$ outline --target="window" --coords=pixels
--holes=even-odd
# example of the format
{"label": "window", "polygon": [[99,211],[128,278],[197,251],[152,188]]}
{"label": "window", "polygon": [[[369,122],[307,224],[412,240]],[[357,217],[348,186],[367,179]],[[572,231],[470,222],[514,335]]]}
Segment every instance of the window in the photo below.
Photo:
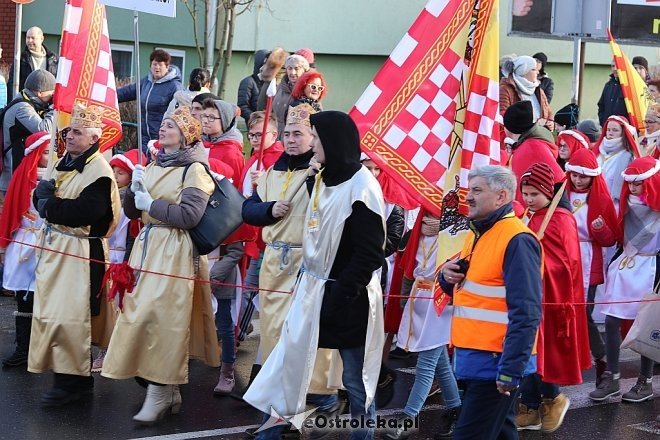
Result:
{"label": "window", "polygon": [[130,78],[133,76],[133,47],[129,45],[111,44],[112,60],[116,80],[120,80]]}
{"label": "window", "polygon": [[186,78],[185,69],[185,51],[183,50],[174,49],[162,47],[158,47],[155,49],[161,49],[167,51],[171,56],[171,64],[176,65],[180,69],[182,78]]}

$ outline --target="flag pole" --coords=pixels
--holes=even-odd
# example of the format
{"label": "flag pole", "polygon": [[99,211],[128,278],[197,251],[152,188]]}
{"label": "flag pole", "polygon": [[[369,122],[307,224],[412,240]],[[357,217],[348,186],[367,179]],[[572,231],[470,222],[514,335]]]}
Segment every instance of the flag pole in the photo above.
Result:
{"label": "flag pole", "polygon": [[20,72],[21,39],[22,15],[22,3],[16,3],[15,35],[14,50],[13,82],[12,87],[12,98],[17,96],[19,92]]}
{"label": "flag pole", "polygon": [[[140,78],[139,49],[139,17],[137,9],[134,9],[133,19],[134,27],[134,55],[135,65],[136,105],[137,141],[139,152],[146,153],[142,151],[142,136],[141,129],[142,125],[141,108],[141,89],[140,84],[141,78]],[[143,166],[142,154],[138,154],[138,165]]]}
{"label": "flag pole", "polygon": [[257,170],[261,171],[263,168],[263,158],[265,146],[265,139],[268,128],[272,107],[272,102],[274,97],[276,93],[276,82],[274,77],[270,82],[266,92],[267,98],[265,110],[265,115],[262,130],[262,135],[260,143],[260,148],[258,156],[257,166]]}

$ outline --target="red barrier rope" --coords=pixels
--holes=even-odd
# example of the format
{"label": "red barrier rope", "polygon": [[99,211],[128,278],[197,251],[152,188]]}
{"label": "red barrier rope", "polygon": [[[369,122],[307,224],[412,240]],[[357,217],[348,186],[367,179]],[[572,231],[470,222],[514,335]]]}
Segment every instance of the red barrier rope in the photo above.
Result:
{"label": "red barrier rope", "polygon": [[[227,287],[240,288],[244,290],[290,294],[292,294],[292,291],[285,291],[261,288],[257,286],[239,284],[227,283],[206,279],[194,277],[189,277],[173,274],[142,269],[133,268],[124,263],[110,263],[109,261],[93,259],[57,250],[15,240],[8,240],[5,238],[0,238],[1,241],[11,242],[27,246],[44,251],[56,253],[65,256],[100,264],[117,265],[124,265],[134,271],[148,274],[173,278]],[[660,297],[656,299],[647,299],[624,301],[601,301],[570,303],[573,305],[590,305],[623,304],[654,302],[660,301]],[[433,300],[434,296],[424,296],[392,295],[387,294],[383,297],[394,298],[418,299]],[[569,303],[549,303],[544,302],[541,304],[545,306],[558,305],[565,305]]]}

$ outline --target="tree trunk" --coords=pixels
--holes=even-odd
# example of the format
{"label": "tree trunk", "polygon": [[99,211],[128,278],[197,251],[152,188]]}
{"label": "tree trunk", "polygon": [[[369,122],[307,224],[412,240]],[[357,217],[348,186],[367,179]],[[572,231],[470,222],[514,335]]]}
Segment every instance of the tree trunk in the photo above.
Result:
{"label": "tree trunk", "polygon": [[[212,72],[212,78],[216,79],[219,72],[219,67],[225,56],[225,49],[227,38],[227,33],[229,29],[229,13],[227,9],[226,0],[221,1],[223,7],[219,9],[223,12],[222,23],[222,27],[216,27],[216,54]],[[217,93],[217,90],[213,91]]]}
{"label": "tree trunk", "polygon": [[219,87],[219,98],[224,99],[226,85],[229,67],[231,63],[233,41],[235,26],[235,10],[236,6],[233,0],[231,0],[231,8],[227,12],[229,19],[229,23],[226,47],[223,62],[222,76]]}

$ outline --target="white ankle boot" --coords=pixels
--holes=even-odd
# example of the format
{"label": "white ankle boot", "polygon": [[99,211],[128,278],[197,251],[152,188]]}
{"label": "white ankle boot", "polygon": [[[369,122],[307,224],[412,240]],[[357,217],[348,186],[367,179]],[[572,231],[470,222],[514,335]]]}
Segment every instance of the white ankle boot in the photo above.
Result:
{"label": "white ankle boot", "polygon": [[140,412],[133,417],[134,421],[144,424],[152,424],[164,417],[169,409],[172,414],[177,414],[180,410],[182,400],[179,391],[178,385],[166,385],[160,386],[149,384],[147,390],[146,397]]}

